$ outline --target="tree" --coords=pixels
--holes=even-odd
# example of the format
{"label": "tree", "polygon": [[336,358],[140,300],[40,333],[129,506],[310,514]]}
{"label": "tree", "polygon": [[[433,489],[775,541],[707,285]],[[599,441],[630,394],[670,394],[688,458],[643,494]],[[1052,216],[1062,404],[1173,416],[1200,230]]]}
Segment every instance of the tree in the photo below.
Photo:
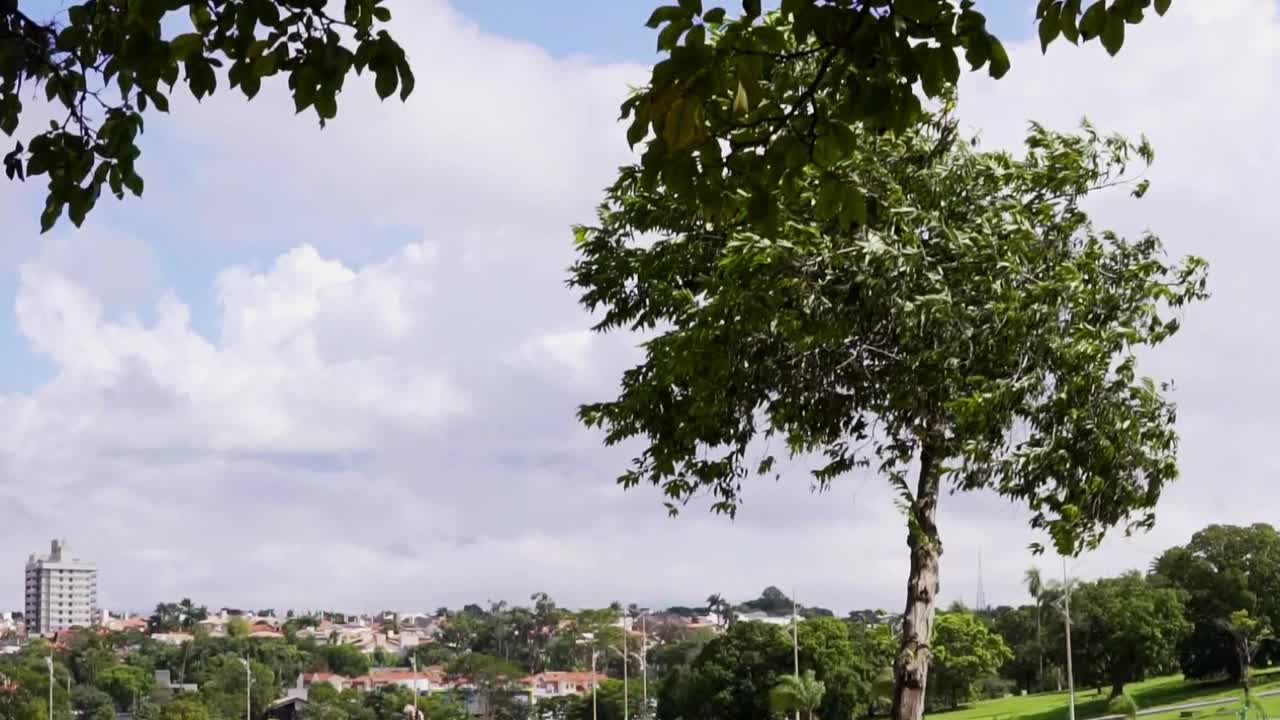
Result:
{"label": "tree", "polygon": [[[76,716],[85,720],[104,718],[108,720],[115,720],[115,707],[112,696],[94,686],[81,684],[75,686],[71,692],[71,705]],[[7,717],[1,714],[0,717]]]}
{"label": "tree", "polygon": [[153,684],[153,679],[144,669],[132,666],[117,664],[104,670],[98,674],[96,685],[112,697],[118,709],[126,710],[132,707],[137,699],[146,695]]}
{"label": "tree", "polygon": [[1225,630],[1231,639],[1236,658],[1240,680],[1247,695],[1250,685],[1250,668],[1254,654],[1260,647],[1262,641],[1271,638],[1271,630],[1265,621],[1253,617],[1245,610],[1236,610],[1223,625]]}
{"label": "tree", "polygon": [[1150,527],[1161,489],[1177,475],[1175,410],[1156,382],[1137,374],[1136,350],[1163,342],[1180,327],[1173,310],[1204,297],[1204,261],[1167,262],[1159,238],[1147,233],[1132,241],[1094,227],[1080,202],[1097,189],[1123,183],[1130,162],[1152,160],[1152,148],[1085,129],[1081,134],[1058,134],[1034,124],[1027,136],[1026,158],[976,150],[957,139],[955,125],[944,116],[900,134],[875,134],[855,125],[829,127],[828,170],[850,180],[837,188],[810,170],[782,192],[764,230],[745,213],[710,213],[670,192],[647,190],[645,167],[622,167],[593,225],[575,228],[579,255],[569,283],[582,290],[582,305],[600,317],[596,330],[632,329],[647,332],[644,362],[624,373],[618,398],[581,407],[578,415],[588,426],[602,428],[607,445],[639,438],[639,453],[617,480],[626,489],[647,482],[663,489],[671,513],[696,496],[710,496],[714,513],[736,514],[746,477],[780,475],[770,448],[784,445],[795,460],[810,463],[818,490],[856,468],[872,465],[895,486],[907,518],[910,565],[893,715],[901,720],[917,720],[923,712],[941,544],[935,520],[941,490],[991,490],[1028,508],[1032,528],[1045,531],[1063,555],[1096,546],[1113,526],[1130,531]]}
{"label": "tree", "polygon": [[[843,150],[845,129],[851,126],[901,131],[927,119],[920,95],[939,101],[960,78],[960,51],[974,71],[985,67],[992,77],[1002,77],[1011,65],[1001,42],[987,30],[986,19],[971,3],[946,0],[790,0],[763,17],[760,0],[746,0],[737,19],[697,1],[658,7],[647,24],[658,31],[658,50],[666,56],[654,66],[649,82],[622,105],[623,118],[631,118],[626,138],[634,146],[646,140],[641,157],[643,186],[711,217],[728,218],[744,212],[757,228],[774,228],[780,212],[816,183],[818,192],[841,194],[873,192],[873,186],[826,171]],[[1061,35],[1073,43],[1097,39],[1114,55],[1123,43],[1126,25],[1141,21],[1152,0],[1064,0],[1038,0],[1037,15],[1041,42],[1045,47]],[[1163,15],[1171,0],[1154,0],[1154,10]]]}
{"label": "tree", "polygon": [[235,616],[228,619],[226,626],[226,630],[228,637],[235,638],[243,638],[248,636],[252,632],[252,627],[247,619],[242,616]]}
{"label": "tree", "polygon": [[1042,621],[1042,600],[1045,588],[1039,568],[1031,567],[1025,572],[1024,581],[1029,594],[1032,598],[1034,606],[1036,629],[1036,640],[1038,663],[1037,681],[1043,677],[1043,644]]}
{"label": "tree", "polygon": [[1024,606],[1016,608],[1002,608],[997,610],[994,616],[993,629],[1003,640],[1012,653],[1010,658],[1000,670],[1000,675],[1012,681],[1019,688],[1029,693],[1041,687],[1043,680],[1043,638],[1038,606]]}
{"label": "tree", "polygon": [[671,673],[665,678],[659,691],[657,714],[659,720],[675,720],[679,718],[697,718],[701,720],[755,720],[770,716],[769,692],[782,676],[791,673],[792,662],[790,642],[785,629],[771,624],[741,622],[730,626],[723,634],[707,643],[685,672]]}
{"label": "tree", "polygon": [[434,692],[419,698],[419,708],[426,720],[470,720],[465,706],[454,694]]}
{"label": "tree", "polygon": [[819,617],[801,621],[796,629],[800,668],[814,674],[814,679],[823,684],[824,690],[814,711],[821,718],[852,718],[866,715],[871,703],[871,687],[875,677],[881,669],[891,664],[892,650],[887,654],[877,653],[876,640],[834,618]]}
{"label": "tree", "polygon": [[794,712],[803,712],[807,720],[814,720],[814,714],[821,703],[825,690],[825,685],[816,679],[813,670],[807,670],[802,676],[788,675],[782,676],[770,692],[770,706],[773,711],[784,715]]}
{"label": "tree", "polygon": [[143,181],[134,164],[141,153],[136,143],[148,106],[165,113],[180,75],[197,101],[215,92],[224,68],[226,82],[252,100],[265,78],[286,74],[297,112],[313,107],[322,124],[336,116],[338,97],[351,70],[373,72],[377,94],[384,99],[399,90],[402,100],[412,92],[415,80],[404,51],[380,25],[391,18],[382,0],[354,0],[345,4],[343,18],[331,17],[327,4],[271,0],[256,2],[174,0],[169,2],[88,0],[66,7],[66,23],[32,19],[12,0],[0,3],[0,130],[12,137],[23,115],[23,100],[42,89],[57,118],[49,129],[31,136],[3,157],[9,179],[48,176],[48,195],[40,226],[47,231],[65,211],[78,227],[105,187],[118,198],[143,193]]}
{"label": "tree", "polygon": [[760,611],[772,616],[791,615],[793,608],[793,602],[788,596],[775,586],[768,586],[761,594],[759,598],[743,603],[742,607],[749,611]]}
{"label": "tree", "polygon": [[324,645],[320,649],[320,655],[326,668],[333,673],[349,677],[364,675],[368,673],[370,666],[368,657],[355,646],[347,644]]}
{"label": "tree", "polygon": [[1074,669],[1078,678],[1086,682],[1110,685],[1112,698],[1121,695],[1126,683],[1176,668],[1178,645],[1192,628],[1184,616],[1184,604],[1179,590],[1157,586],[1135,571],[1124,575],[1083,584],[1072,590],[1071,603],[1073,649],[1077,658]]}
{"label": "tree", "polygon": [[1270,627],[1280,624],[1280,534],[1271,525],[1255,524],[1250,526],[1210,525],[1195,533],[1186,545],[1173,547],[1161,554],[1152,565],[1153,581],[1180,589],[1186,593],[1187,617],[1195,626],[1178,651],[1182,670],[1189,678],[1203,678],[1226,674],[1234,681],[1242,681],[1244,669],[1228,628],[1233,613],[1240,611]]}
{"label": "tree", "polygon": [[184,694],[177,697],[162,709],[160,714],[161,720],[209,720],[209,710],[200,700],[198,695]]}
{"label": "tree", "polygon": [[974,684],[979,680],[996,674],[1003,664],[1012,659],[1013,655],[1000,636],[989,629],[975,614],[967,612],[949,612],[938,615],[931,642],[932,661],[929,682],[947,702],[947,707],[954,708],[971,699]]}
{"label": "tree", "polygon": [[450,676],[470,679],[481,699],[481,705],[484,715],[491,718],[495,717],[499,708],[509,699],[509,691],[524,673],[519,667],[502,658],[478,653],[470,653],[459,656],[447,668],[447,672]]}

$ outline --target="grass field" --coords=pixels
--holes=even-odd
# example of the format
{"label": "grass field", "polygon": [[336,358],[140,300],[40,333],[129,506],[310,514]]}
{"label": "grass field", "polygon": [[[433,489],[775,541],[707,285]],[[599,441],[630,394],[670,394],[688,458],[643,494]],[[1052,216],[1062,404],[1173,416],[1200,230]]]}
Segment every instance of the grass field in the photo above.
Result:
{"label": "grass field", "polygon": [[[928,714],[926,720],[1068,720],[1068,696],[1063,692],[1011,697],[979,702],[957,710]],[[1141,709],[1160,707],[1222,698],[1243,697],[1238,687],[1221,682],[1187,682],[1180,676],[1169,676],[1127,685],[1126,689]],[[1077,688],[1076,699],[1077,720],[1085,720],[1104,715],[1109,688],[1103,689],[1102,694],[1096,694],[1096,688]],[[1142,720],[1212,720],[1235,717],[1234,712],[1239,705],[1198,709],[1185,714],[1176,711],[1146,716]],[[1257,693],[1280,689],[1280,668],[1255,670],[1253,677],[1253,688]],[[1260,699],[1268,718],[1280,720],[1280,696]]]}

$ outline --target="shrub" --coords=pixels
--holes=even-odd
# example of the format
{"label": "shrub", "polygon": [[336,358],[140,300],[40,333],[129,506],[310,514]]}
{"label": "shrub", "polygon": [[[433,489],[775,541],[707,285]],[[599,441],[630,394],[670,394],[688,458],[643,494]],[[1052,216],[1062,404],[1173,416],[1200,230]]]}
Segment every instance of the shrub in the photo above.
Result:
{"label": "shrub", "polygon": [[1130,695],[1126,694],[1121,694],[1108,701],[1106,708],[1106,714],[1111,715],[1122,715],[1128,718],[1135,718],[1138,708],[1136,703]]}
{"label": "shrub", "polygon": [[978,696],[983,699],[997,699],[1005,697],[1014,692],[1015,688],[1015,683],[1006,679],[995,676],[991,676],[978,681],[975,685],[974,689]]}

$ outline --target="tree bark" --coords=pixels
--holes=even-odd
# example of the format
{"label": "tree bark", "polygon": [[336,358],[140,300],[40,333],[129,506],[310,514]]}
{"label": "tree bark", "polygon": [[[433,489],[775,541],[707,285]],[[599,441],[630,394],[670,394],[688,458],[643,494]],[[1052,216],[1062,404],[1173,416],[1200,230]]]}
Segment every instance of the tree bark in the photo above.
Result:
{"label": "tree bark", "polygon": [[942,458],[936,456],[934,449],[926,442],[921,449],[917,489],[909,513],[908,545],[910,549],[910,568],[900,647],[894,666],[895,684],[891,718],[895,720],[922,720],[925,708],[925,696],[930,657],[930,642],[939,582],[938,572],[941,549],[936,523],[936,513],[939,489],[939,464]]}

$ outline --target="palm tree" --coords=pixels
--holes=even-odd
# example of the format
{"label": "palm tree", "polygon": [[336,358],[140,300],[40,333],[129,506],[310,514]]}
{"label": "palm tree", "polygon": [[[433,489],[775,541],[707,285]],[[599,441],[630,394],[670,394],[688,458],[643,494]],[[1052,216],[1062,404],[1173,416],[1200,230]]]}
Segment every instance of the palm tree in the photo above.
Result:
{"label": "palm tree", "polygon": [[807,720],[815,720],[815,712],[821,703],[825,690],[825,684],[817,680],[812,670],[807,670],[802,676],[788,675],[782,676],[770,693],[770,703],[772,711],[783,714],[804,711]]}
{"label": "palm tree", "polygon": [[1044,669],[1042,632],[1041,627],[1041,613],[1045,588],[1039,568],[1031,567],[1025,571],[1024,579],[1027,589],[1035,604],[1036,622],[1036,634],[1039,668],[1037,682],[1043,682]]}

